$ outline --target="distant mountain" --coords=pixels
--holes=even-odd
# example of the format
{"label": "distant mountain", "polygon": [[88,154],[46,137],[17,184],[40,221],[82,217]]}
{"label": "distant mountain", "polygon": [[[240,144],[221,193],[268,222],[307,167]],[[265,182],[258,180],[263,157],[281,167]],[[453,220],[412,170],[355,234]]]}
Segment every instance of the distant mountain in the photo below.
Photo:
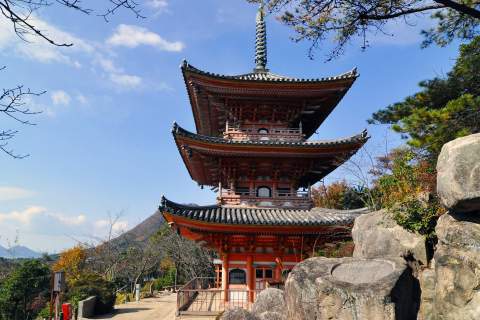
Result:
{"label": "distant mountain", "polygon": [[161,228],[165,221],[161,212],[157,210],[156,212],[136,226],[130,230],[124,233],[118,237],[112,240],[112,242],[120,244],[125,243],[132,242],[145,242]]}
{"label": "distant mountain", "polygon": [[5,247],[0,246],[0,257],[5,258],[38,258],[42,257],[42,254],[30,249],[30,248],[24,246],[18,245],[9,249],[3,248]]}

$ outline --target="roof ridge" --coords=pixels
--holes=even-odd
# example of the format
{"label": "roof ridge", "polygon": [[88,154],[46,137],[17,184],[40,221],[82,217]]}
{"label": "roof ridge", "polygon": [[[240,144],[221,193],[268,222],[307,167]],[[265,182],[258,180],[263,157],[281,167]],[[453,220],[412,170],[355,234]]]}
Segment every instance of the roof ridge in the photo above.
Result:
{"label": "roof ridge", "polygon": [[202,70],[193,66],[184,59],[182,62],[181,68],[183,73],[187,71],[193,72],[202,75],[225,79],[241,81],[275,82],[286,82],[297,83],[295,82],[305,83],[324,82],[340,80],[345,79],[356,79],[359,75],[356,67],[348,71],[335,76],[315,78],[298,78],[285,76],[272,73],[270,71],[260,72],[255,72],[236,75],[226,75]]}

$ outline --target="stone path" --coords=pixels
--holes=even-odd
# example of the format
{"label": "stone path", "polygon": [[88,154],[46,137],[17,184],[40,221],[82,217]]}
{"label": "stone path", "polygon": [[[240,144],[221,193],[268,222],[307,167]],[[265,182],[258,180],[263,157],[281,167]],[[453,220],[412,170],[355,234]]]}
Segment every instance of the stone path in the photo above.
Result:
{"label": "stone path", "polygon": [[170,293],[163,293],[158,296],[159,297],[142,299],[140,302],[132,302],[115,306],[115,310],[114,314],[95,317],[94,319],[132,320],[175,320],[176,302],[176,294]]}

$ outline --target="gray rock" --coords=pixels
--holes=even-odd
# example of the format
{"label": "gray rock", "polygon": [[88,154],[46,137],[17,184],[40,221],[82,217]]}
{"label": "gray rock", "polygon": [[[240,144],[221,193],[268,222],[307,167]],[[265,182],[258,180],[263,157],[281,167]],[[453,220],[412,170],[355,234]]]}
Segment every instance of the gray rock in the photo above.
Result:
{"label": "gray rock", "polygon": [[384,210],[381,210],[362,215],[356,218],[352,231],[352,235],[355,246],[353,257],[364,258],[401,257],[411,255],[423,265],[427,265],[427,254],[424,236],[407,231],[396,223],[388,212]]}
{"label": "gray rock", "polygon": [[480,211],[480,133],[456,139],[447,143],[443,146],[437,162],[437,191],[443,205],[451,211],[459,213]]}
{"label": "gray rock", "polygon": [[225,320],[256,320],[256,317],[250,312],[242,308],[238,307],[233,307],[235,308],[228,309],[224,312],[220,319]]}
{"label": "gray rock", "polygon": [[257,314],[257,319],[262,320],[284,320],[286,319],[286,315],[285,313],[271,312],[264,312],[258,315]]}
{"label": "gray rock", "polygon": [[[467,320],[480,319],[480,279],[480,217],[466,214],[444,214],[438,219],[436,230],[439,242],[434,256],[435,264],[435,292],[434,303],[435,319],[450,319]],[[469,218],[468,221],[463,220]]]}
{"label": "gray rock", "polygon": [[252,312],[256,317],[263,313],[268,312],[275,312],[281,314],[285,314],[286,309],[285,304],[284,292],[282,290],[274,288],[268,288],[261,291],[256,298],[252,308]]}
{"label": "gray rock", "polygon": [[421,297],[419,315],[418,320],[434,320],[435,318],[434,300],[435,296],[435,269],[425,269],[420,272],[418,277],[419,279],[421,290]]}
{"label": "gray rock", "polygon": [[331,319],[329,320],[355,320],[416,319],[419,305],[419,291],[418,282],[412,275],[404,260],[400,258],[384,259],[368,259],[346,258],[331,259],[325,258],[311,258],[300,263],[292,270],[285,284],[285,297],[287,308],[287,320]]}

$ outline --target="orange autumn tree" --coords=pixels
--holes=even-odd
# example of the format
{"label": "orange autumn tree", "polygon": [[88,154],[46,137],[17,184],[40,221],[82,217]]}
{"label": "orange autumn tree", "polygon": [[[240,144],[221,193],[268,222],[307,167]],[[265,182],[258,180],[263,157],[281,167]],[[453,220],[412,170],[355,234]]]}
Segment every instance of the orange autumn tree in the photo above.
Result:
{"label": "orange autumn tree", "polygon": [[64,271],[65,273],[67,282],[70,284],[80,279],[83,274],[84,276],[87,254],[85,249],[82,245],[78,245],[70,249],[65,250],[60,254],[60,258],[58,260],[53,266],[53,271]]}

